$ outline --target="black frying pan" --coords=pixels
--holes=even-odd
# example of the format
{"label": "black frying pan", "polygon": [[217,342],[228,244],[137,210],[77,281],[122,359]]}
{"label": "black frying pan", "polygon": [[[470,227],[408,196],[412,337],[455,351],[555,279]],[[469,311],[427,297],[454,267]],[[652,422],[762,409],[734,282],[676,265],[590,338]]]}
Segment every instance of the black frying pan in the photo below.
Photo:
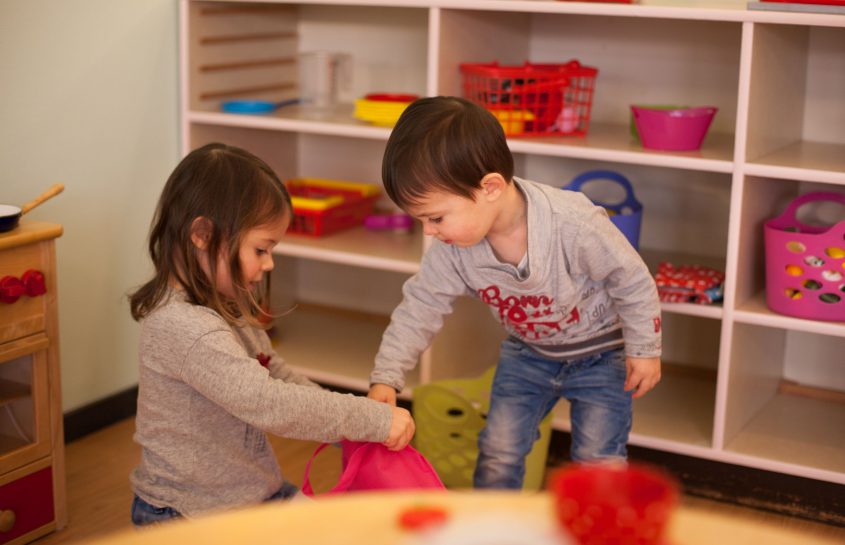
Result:
{"label": "black frying pan", "polygon": [[64,184],[55,184],[31,201],[21,207],[5,204],[0,204],[0,232],[4,232],[9,231],[17,227],[21,217],[28,212],[45,201],[62,192],[64,188]]}

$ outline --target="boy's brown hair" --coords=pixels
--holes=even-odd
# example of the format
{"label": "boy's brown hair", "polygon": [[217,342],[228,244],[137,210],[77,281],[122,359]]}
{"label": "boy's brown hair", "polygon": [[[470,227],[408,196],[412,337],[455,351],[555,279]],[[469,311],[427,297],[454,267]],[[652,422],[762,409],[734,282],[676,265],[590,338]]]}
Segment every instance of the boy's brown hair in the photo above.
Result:
{"label": "boy's brown hair", "polygon": [[502,126],[488,110],[463,98],[440,96],[420,99],[412,103],[401,115],[388,140],[382,164],[382,176],[386,192],[393,202],[403,209],[416,204],[430,191],[443,191],[471,199],[485,175],[498,172],[507,182],[511,182],[513,174],[513,160]]}
{"label": "boy's brown hair", "polygon": [[[155,268],[154,277],[129,296],[131,313],[135,320],[142,319],[157,307],[174,281],[184,290],[190,303],[209,307],[217,312],[229,323],[260,325],[258,317],[267,312],[261,308],[266,292],[255,297],[243,277],[239,255],[242,240],[247,231],[293,213],[290,197],[282,182],[265,162],[243,149],[213,142],[192,151],[177,166],[166,182],[158,203],[149,237],[149,253]],[[196,218],[203,218],[209,228],[207,246],[209,274],[203,272],[199,259],[199,252],[191,238]],[[232,301],[222,298],[216,283],[218,258],[222,255],[227,265],[237,297]]]}

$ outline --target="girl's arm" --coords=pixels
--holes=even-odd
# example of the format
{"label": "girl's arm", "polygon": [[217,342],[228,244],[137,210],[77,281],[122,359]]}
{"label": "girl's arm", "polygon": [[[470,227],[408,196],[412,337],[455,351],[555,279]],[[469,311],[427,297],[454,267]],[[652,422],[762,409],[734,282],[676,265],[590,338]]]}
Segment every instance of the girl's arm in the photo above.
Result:
{"label": "girl's arm", "polygon": [[207,333],[195,341],[183,360],[178,377],[198,392],[240,420],[265,431],[286,437],[327,442],[334,442],[344,439],[381,442],[387,440],[393,419],[391,407],[362,397],[331,392],[307,385],[288,382],[272,377],[256,358],[248,354],[237,340],[231,329],[226,328]]}
{"label": "girl's arm", "polygon": [[260,355],[259,362],[267,368],[271,377],[290,383],[319,388],[321,387],[306,377],[292,370],[281,356],[277,354],[266,331],[251,327],[248,330],[249,334],[253,339],[254,344],[260,348]]}

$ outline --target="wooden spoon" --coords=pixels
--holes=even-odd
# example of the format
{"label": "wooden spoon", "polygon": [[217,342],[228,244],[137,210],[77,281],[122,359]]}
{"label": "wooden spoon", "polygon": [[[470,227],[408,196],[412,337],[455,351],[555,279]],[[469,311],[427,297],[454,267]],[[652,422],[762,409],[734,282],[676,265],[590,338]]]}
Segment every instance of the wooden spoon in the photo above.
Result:
{"label": "wooden spoon", "polygon": [[47,200],[61,193],[64,189],[64,184],[58,183],[52,186],[32,200],[21,207],[21,215],[28,213],[29,211],[38,206]]}

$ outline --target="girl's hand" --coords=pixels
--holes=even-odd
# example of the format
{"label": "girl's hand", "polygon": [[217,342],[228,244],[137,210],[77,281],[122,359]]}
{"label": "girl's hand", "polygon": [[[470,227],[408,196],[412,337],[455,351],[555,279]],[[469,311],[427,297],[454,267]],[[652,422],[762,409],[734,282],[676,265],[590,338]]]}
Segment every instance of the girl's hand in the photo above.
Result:
{"label": "girl's hand", "polygon": [[659,382],[661,377],[661,365],[660,358],[643,358],[627,357],[626,362],[627,374],[624,389],[626,391],[634,390],[632,398],[638,398],[643,396]]}
{"label": "girl's hand", "polygon": [[391,426],[388,438],[383,444],[389,449],[395,451],[401,450],[406,447],[413,437],[415,430],[415,424],[410,414],[406,409],[397,407],[392,407],[392,419]]}
{"label": "girl's hand", "polygon": [[396,406],[396,400],[397,394],[395,389],[390,386],[383,384],[373,384],[370,389],[367,396],[369,398],[380,402],[387,403],[394,407]]}

